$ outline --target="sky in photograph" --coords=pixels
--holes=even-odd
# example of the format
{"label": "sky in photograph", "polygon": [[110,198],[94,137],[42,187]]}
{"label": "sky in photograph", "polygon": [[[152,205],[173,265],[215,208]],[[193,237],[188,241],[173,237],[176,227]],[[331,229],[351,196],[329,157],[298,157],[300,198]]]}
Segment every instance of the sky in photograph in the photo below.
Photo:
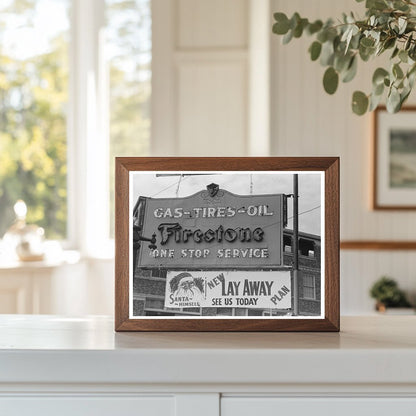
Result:
{"label": "sky in photograph", "polygon": [[[173,176],[158,176],[154,173],[133,173],[132,190],[133,196],[132,207],[140,196],[155,198],[165,198],[186,197],[205,189],[208,184],[214,183],[218,184],[220,188],[239,195],[250,195],[251,191],[253,195],[266,194],[293,194],[293,173],[275,173],[271,174],[265,173],[228,173],[184,176],[177,175]],[[312,234],[321,235],[321,173],[299,173],[299,230]],[[292,213],[293,199],[288,199],[288,228],[293,228]]]}

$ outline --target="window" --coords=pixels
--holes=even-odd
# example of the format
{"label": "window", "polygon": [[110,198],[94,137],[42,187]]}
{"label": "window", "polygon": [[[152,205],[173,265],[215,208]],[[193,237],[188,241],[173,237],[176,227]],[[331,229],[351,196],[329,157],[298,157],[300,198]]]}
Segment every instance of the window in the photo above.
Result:
{"label": "window", "polygon": [[164,310],[164,299],[162,298],[154,298],[146,297],[145,309],[148,310]]}
{"label": "window", "polygon": [[18,199],[23,199],[28,206],[27,220],[44,227],[48,238],[66,239],[67,219],[67,120],[68,80],[69,65],[68,61],[70,0],[36,0],[32,1],[4,0],[0,7],[0,199],[0,239],[14,220],[13,206]]}
{"label": "window", "polygon": [[311,275],[303,275],[303,298],[306,299],[316,300],[315,280],[315,276]]}
{"label": "window", "polygon": [[313,240],[306,239],[304,238],[300,238],[299,241],[299,250],[301,255],[310,257],[314,257],[315,244]]}
{"label": "window", "polygon": [[287,253],[291,253],[292,251],[292,237],[287,235],[283,235],[283,240],[284,252]]}
{"label": "window", "polygon": [[45,227],[46,238],[64,240],[89,255],[104,255],[101,243],[113,236],[114,210],[114,156],[143,156],[148,154],[150,137],[151,58],[151,0],[3,0],[0,8],[0,239],[14,219],[13,206],[17,199],[24,199],[28,207],[27,221]]}

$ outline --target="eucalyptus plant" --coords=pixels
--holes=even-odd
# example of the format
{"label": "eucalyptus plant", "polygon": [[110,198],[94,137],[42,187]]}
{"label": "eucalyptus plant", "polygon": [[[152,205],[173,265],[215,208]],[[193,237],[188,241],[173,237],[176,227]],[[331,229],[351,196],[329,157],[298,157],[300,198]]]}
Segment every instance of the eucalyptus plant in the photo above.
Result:
{"label": "eucalyptus plant", "polygon": [[[392,113],[398,112],[414,87],[416,74],[416,0],[366,0],[366,8],[365,17],[361,19],[356,17],[354,13],[344,14],[336,23],[332,18],[326,21],[318,20],[312,22],[296,13],[289,18],[283,13],[279,12],[274,14],[273,33],[283,36],[283,44],[287,44],[294,38],[300,38],[303,34],[311,35],[314,39],[309,48],[310,57],[312,61],[318,61],[326,68],[323,78],[323,88],[329,94],[335,94],[340,81],[349,82],[355,78],[359,59],[366,62],[375,57],[384,54],[390,54],[388,67],[381,66],[375,70],[372,79],[372,88],[371,93],[367,94],[361,91],[354,91],[352,98],[352,109],[355,114],[362,115],[375,109],[386,94],[386,109]],[[359,4],[365,0],[356,0]]]}

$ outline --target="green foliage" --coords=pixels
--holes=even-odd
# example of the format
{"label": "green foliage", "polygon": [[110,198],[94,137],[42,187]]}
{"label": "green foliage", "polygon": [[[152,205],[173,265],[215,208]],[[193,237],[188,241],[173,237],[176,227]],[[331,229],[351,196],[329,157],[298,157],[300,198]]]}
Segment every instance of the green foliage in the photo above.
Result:
{"label": "green foliage", "polygon": [[312,43],[309,49],[309,51],[311,56],[311,60],[314,61],[318,59],[321,53],[322,48],[322,44],[320,42],[316,41]]}
{"label": "green foliage", "polygon": [[352,109],[355,114],[359,115],[363,115],[367,111],[369,103],[369,99],[368,98],[363,92],[359,91],[355,91],[353,94],[352,101]]}
{"label": "green foliage", "polygon": [[323,84],[325,91],[329,94],[333,94],[336,92],[338,85],[339,77],[338,73],[334,68],[330,66],[325,72],[323,80]]}
{"label": "green foliage", "polygon": [[[293,38],[301,37],[304,33],[316,37],[309,49],[311,60],[315,61],[319,60],[321,65],[326,67],[323,80],[324,89],[329,94],[335,94],[340,78],[344,83],[351,81],[357,73],[357,63],[358,59],[366,62],[382,54],[391,53],[390,57],[391,65],[387,68],[379,68],[373,73],[372,90],[369,94],[357,91],[353,93],[352,109],[355,114],[362,115],[375,109],[385,94],[388,112],[394,113],[399,111],[413,89],[416,75],[416,4],[415,0],[366,0],[365,4],[366,12],[364,19],[357,19],[353,13],[343,15],[341,22],[334,23],[331,18],[324,22],[320,20],[312,22],[296,13],[289,19],[285,14],[280,12],[274,14],[276,22],[273,26],[273,34],[284,35],[283,44],[289,43]],[[356,0],[359,4],[364,0]]]}
{"label": "green foliage", "polygon": [[276,22],[273,26],[273,32],[280,35],[285,34],[289,31],[290,27],[290,23],[288,18],[287,17],[284,13],[275,13],[274,16]]}
{"label": "green foliage", "polygon": [[409,307],[411,306],[406,297],[404,293],[398,286],[396,281],[386,276],[382,276],[378,281],[376,281],[373,285],[370,290],[371,297],[375,299],[380,303],[387,307]]}

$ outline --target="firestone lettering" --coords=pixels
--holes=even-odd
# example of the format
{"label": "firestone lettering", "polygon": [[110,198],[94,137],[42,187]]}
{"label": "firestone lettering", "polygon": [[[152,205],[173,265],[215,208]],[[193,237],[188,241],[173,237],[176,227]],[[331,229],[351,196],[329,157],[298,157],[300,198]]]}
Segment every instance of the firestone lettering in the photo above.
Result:
{"label": "firestone lettering", "polygon": [[236,241],[245,242],[249,242],[253,240],[257,242],[263,241],[264,236],[264,232],[262,228],[258,227],[253,230],[249,227],[245,228],[225,228],[221,226],[214,230],[210,229],[203,231],[200,229],[193,230],[189,229],[185,229],[178,223],[163,223],[158,226],[161,238],[161,244],[164,245],[168,243],[173,237],[176,243],[186,243],[191,240],[196,243],[207,242],[207,243],[216,242],[232,242]]}

